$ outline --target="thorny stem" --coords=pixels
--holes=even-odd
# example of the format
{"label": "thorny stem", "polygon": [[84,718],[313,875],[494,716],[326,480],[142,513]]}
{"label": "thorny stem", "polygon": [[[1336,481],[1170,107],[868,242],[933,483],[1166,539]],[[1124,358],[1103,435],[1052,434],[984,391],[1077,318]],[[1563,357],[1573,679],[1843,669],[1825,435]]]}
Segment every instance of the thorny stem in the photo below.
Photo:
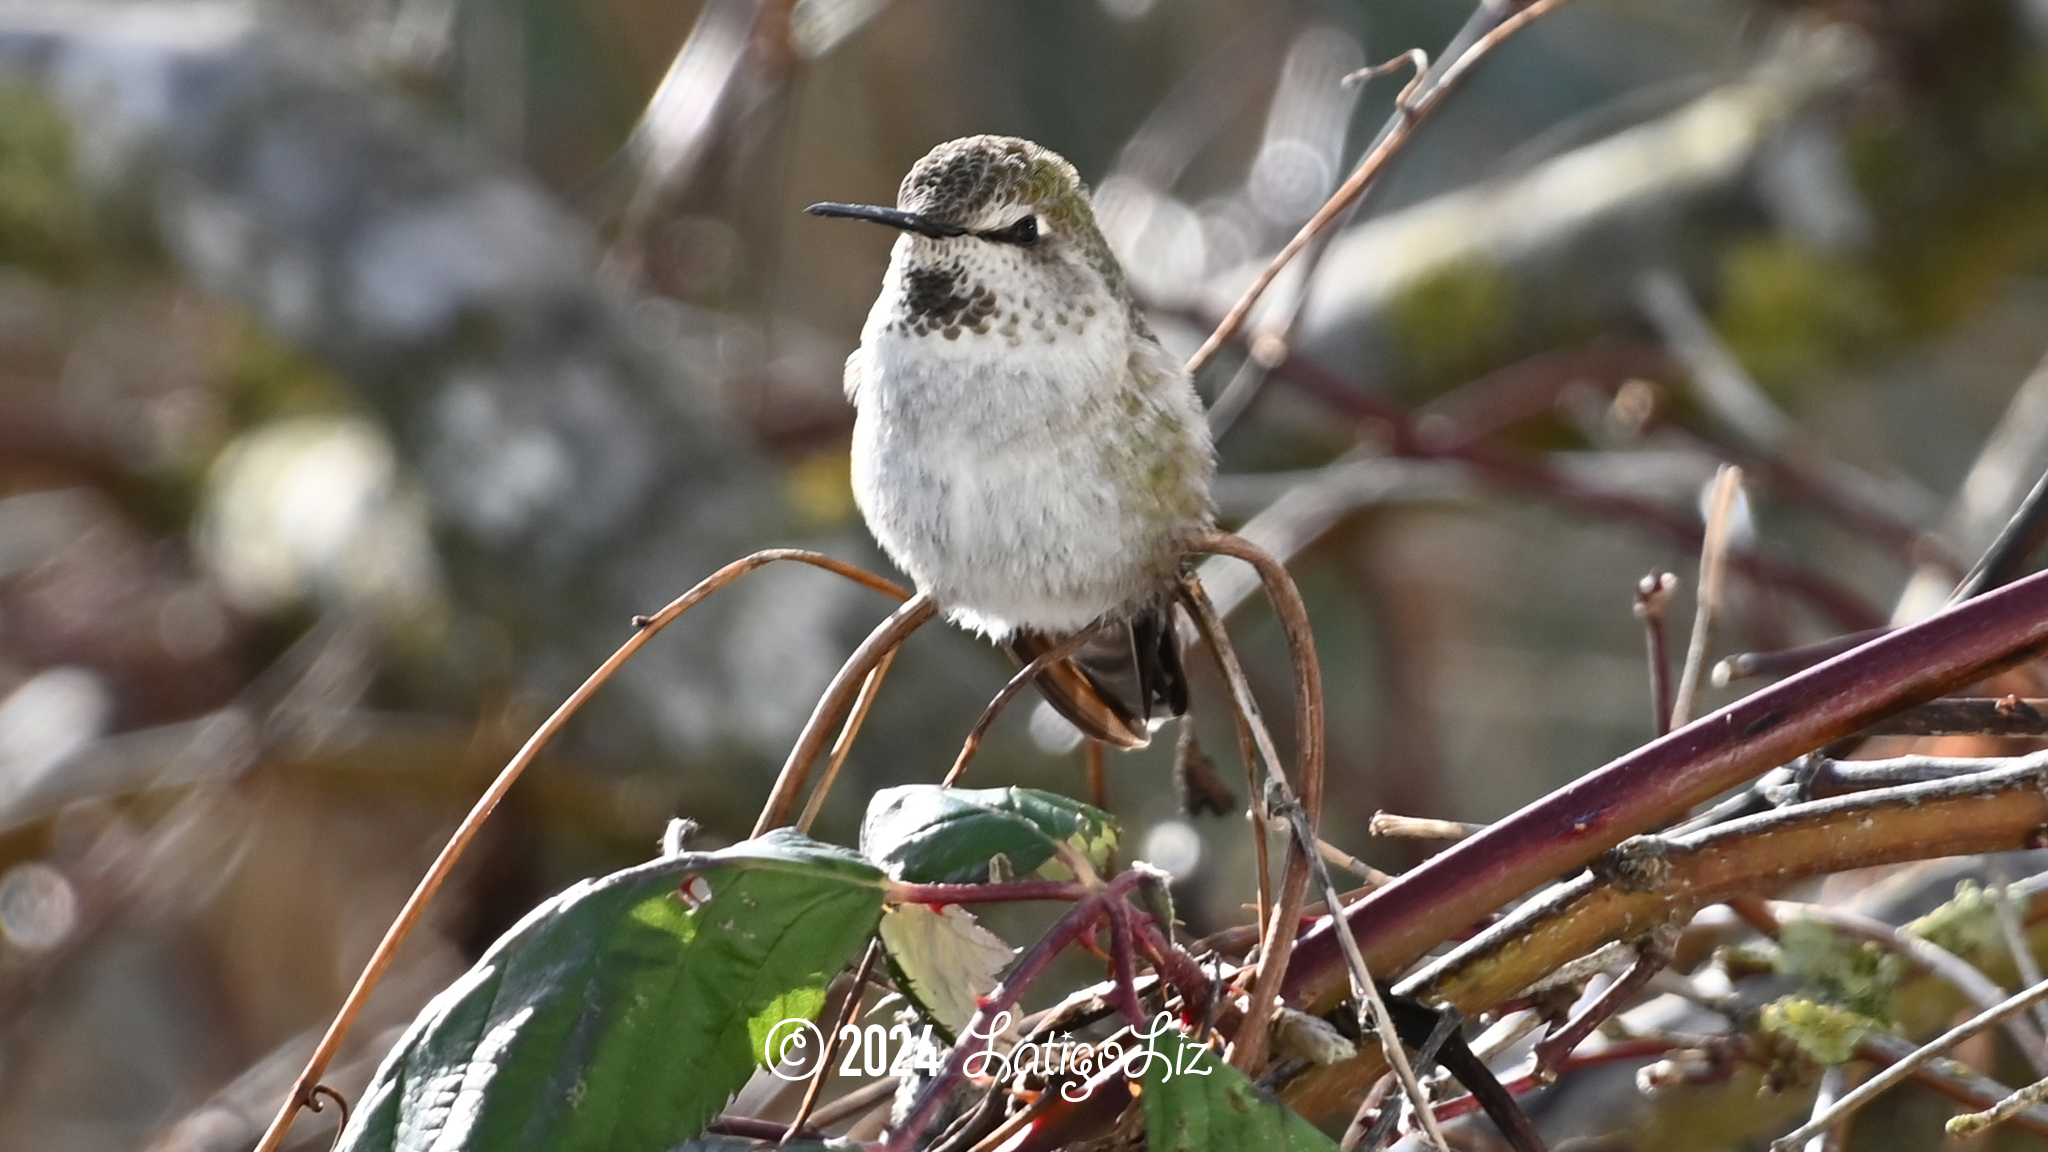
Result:
{"label": "thorny stem", "polygon": [[875,628],[843,665],[818,702],[794,746],[751,833],[756,838],[788,823],[833,720],[848,708],[868,675],[912,633],[936,614],[936,603],[928,593],[918,592]]}
{"label": "thorny stem", "polygon": [[311,1101],[329,1064],[398,950],[485,821],[550,740],[602,685],[653,636],[714,592],[753,571],[775,561],[792,560],[825,569],[899,600],[911,596],[900,586],[841,561],[808,550],[776,549],[759,552],[724,566],[652,616],[634,618],[635,633],[540,725],[487,789],[448,840],[382,938],[297,1080],[290,1094],[256,1146],[255,1152],[274,1152],[282,1142],[298,1109]]}
{"label": "thorny stem", "polygon": [[1110,901],[1121,901],[1128,890],[1140,882],[1144,874],[1135,869],[1117,877],[1101,890],[1085,897],[1059,919],[1047,933],[1029,947],[1000,985],[981,998],[977,1012],[960,1031],[960,1038],[938,1075],[926,1086],[901,1123],[892,1130],[881,1146],[882,1152],[908,1152],[922,1136],[953,1089],[965,1074],[965,1066],[975,1051],[972,1039],[990,1037],[999,1031],[995,1022],[1014,1008],[1030,985],[1036,981],[1066,947],[1092,932]]}
{"label": "thorny stem", "polygon": [[892,904],[918,904],[937,907],[949,904],[965,905],[1053,900],[1081,901],[1100,891],[1100,887],[1068,880],[1028,880],[992,884],[970,883],[911,883],[889,882],[884,885],[884,900]]}
{"label": "thorny stem", "polygon": [[1121,899],[1107,901],[1104,908],[1111,927],[1113,976],[1110,999],[1133,1028],[1143,1028],[1145,1014],[1143,1005],[1136,991],[1136,974],[1134,964],[1135,942],[1128,907]]}

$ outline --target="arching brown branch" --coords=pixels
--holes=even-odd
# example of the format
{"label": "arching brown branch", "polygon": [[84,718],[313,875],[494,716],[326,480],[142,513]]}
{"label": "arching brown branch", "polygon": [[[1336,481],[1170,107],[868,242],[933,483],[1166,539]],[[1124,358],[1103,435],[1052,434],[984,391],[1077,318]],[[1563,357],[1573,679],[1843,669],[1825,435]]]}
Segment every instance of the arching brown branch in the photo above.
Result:
{"label": "arching brown branch", "polygon": [[[1324,794],[1324,717],[1320,672],[1305,605],[1285,566],[1267,553],[1230,532],[1209,531],[1187,541],[1188,552],[1230,556],[1251,564],[1258,573],[1288,642],[1296,680],[1296,717],[1299,784],[1296,790],[1311,838],[1308,843],[1294,843],[1288,856],[1279,896],[1264,935],[1246,1018],[1237,1038],[1232,1060],[1240,1069],[1255,1068],[1263,1059],[1266,1025],[1287,970],[1310,873],[1308,854],[1314,852]],[[1269,749],[1262,749],[1275,776],[1284,783],[1281,767]]]}
{"label": "arching brown branch", "polygon": [[1187,363],[1189,374],[1198,373],[1243,327],[1257,303],[1285,267],[1360,196],[1410,140],[1416,127],[1438,108],[1475,64],[1522,27],[1562,5],[1566,0],[1537,0],[1508,18],[1455,57],[1440,77],[1410,104],[1406,88],[1394,123],[1358,168],[1266,266]]}
{"label": "arching brown branch", "polygon": [[808,550],[778,549],[759,552],[726,565],[653,615],[632,619],[636,632],[541,724],[481,796],[441,850],[380,941],[283,1104],[258,1143],[255,1152],[276,1152],[300,1107],[310,1107],[328,1065],[398,950],[483,824],[543,748],[592,695],[656,634],[717,590],[770,563],[787,560],[822,568],[900,600],[911,595],[896,584],[838,560]]}
{"label": "arching brown branch", "polygon": [[956,760],[943,779],[942,784],[948,787],[956,785],[979,747],[988,729],[1012,700],[1045,669],[1072,655],[1096,633],[1097,629],[1089,628],[1070,636],[1038,655],[1010,679],[985,708],[966,738]]}
{"label": "arching brown branch", "polygon": [[867,678],[912,632],[936,615],[936,603],[928,594],[919,592],[873,630],[839,670],[816,705],[778,777],[751,834],[756,837],[788,824],[834,720],[849,708]]}

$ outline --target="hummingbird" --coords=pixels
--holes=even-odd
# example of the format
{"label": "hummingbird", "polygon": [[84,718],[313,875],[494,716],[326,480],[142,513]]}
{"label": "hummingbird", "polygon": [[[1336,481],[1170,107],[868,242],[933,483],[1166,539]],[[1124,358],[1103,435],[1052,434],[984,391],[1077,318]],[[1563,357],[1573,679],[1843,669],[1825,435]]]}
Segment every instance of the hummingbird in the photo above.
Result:
{"label": "hummingbird", "polygon": [[881,289],[845,369],[844,388],[856,411],[852,450],[852,489],[867,524],[885,552],[952,622],[1007,646],[1026,663],[1084,630],[1095,630],[1071,657],[1047,668],[1036,681],[1049,702],[1083,733],[1122,749],[1144,746],[1155,724],[1186,712],[1187,691],[1172,614],[1189,538],[1211,526],[1214,454],[1204,409],[1185,370],[1160,344],[1133,299],[1123,271],[1097,226],[1086,189],[1070,162],[1027,139],[983,135],[941,143],[915,164],[900,184],[896,207],[821,203],[810,214],[872,221],[899,231]]}

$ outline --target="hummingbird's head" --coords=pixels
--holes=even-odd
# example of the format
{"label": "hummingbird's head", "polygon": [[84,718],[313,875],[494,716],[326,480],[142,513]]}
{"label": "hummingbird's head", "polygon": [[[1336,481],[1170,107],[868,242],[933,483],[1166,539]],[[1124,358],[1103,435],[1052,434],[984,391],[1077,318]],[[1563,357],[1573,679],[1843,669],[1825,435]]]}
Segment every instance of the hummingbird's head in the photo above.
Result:
{"label": "hummingbird's head", "polygon": [[[900,184],[896,208],[830,203],[812,205],[809,214],[870,220],[903,231],[891,272],[902,279],[904,324],[921,335],[936,331],[953,340],[965,329],[985,335],[992,330],[1019,341],[1020,302],[1034,312],[1054,301],[1079,301],[1075,311],[1091,319],[1098,311],[1085,301],[1104,300],[1117,315],[1143,330],[1120,268],[1096,226],[1085,188],[1070,162],[1029,140],[997,136],[972,136],[941,144],[916,163]],[[1056,312],[1061,327],[1068,321],[1064,307]],[[1054,334],[1037,324],[1048,340]]]}

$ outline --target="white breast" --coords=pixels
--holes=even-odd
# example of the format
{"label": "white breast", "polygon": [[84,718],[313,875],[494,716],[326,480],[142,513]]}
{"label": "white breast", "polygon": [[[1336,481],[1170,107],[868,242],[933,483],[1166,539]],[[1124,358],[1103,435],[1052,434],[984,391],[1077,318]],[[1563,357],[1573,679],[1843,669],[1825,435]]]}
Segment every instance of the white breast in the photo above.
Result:
{"label": "white breast", "polygon": [[[895,307],[885,291],[848,366],[848,385],[857,407],[853,460],[854,493],[871,529],[890,556],[960,624],[999,638],[1018,627],[1064,632],[1150,599],[1172,568],[1174,537],[1193,525],[1163,523],[1113,477],[1131,475],[1132,411],[1168,404],[1182,435],[1201,438],[1200,460],[1207,461],[1206,431],[1197,402],[1184,380],[1141,382],[1133,369],[1133,339],[1122,316],[1067,309],[1064,329],[1048,314],[1021,313],[1014,338],[1002,332],[912,335],[888,324]],[[1206,470],[1184,479],[1206,491]]]}

